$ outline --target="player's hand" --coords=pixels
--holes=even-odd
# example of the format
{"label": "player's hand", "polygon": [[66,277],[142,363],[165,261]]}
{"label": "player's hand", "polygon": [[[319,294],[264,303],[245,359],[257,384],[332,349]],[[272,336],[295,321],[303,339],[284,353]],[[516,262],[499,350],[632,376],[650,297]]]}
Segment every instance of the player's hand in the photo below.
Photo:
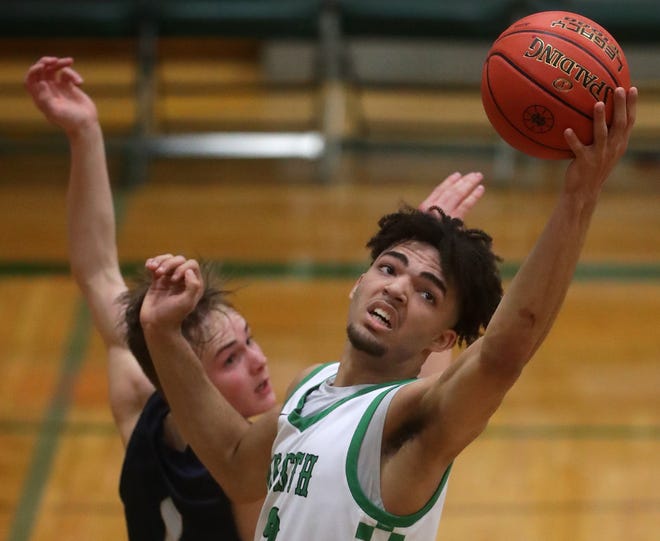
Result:
{"label": "player's hand", "polygon": [[483,179],[483,175],[478,172],[472,172],[465,175],[457,172],[450,175],[439,184],[423,202],[419,205],[418,209],[425,212],[438,213],[437,208],[440,208],[446,214],[452,217],[463,219],[469,210],[472,209],[484,193],[485,189],[482,183]]}
{"label": "player's hand", "polygon": [[152,283],[145,297],[140,314],[141,323],[167,330],[179,329],[185,317],[193,311],[202,295],[204,286],[198,262],[193,259],[165,254],[148,259],[144,265],[152,277]]}
{"label": "player's hand", "polygon": [[611,124],[609,128],[606,123],[605,106],[601,101],[594,105],[593,136],[593,142],[590,146],[583,144],[572,129],[568,128],[564,133],[565,139],[573,152],[575,156],[567,168],[565,190],[570,193],[586,190],[590,193],[597,193],[607,177],[619,160],[625,153],[636,117],[638,91],[634,86],[627,91],[619,86],[614,93],[614,110]]}
{"label": "player's hand", "polygon": [[58,126],[70,135],[89,123],[98,121],[97,110],[92,100],[79,88],[83,81],[82,77],[72,68],[73,58],[43,57],[28,70],[24,80],[24,85],[37,107],[49,121]]}

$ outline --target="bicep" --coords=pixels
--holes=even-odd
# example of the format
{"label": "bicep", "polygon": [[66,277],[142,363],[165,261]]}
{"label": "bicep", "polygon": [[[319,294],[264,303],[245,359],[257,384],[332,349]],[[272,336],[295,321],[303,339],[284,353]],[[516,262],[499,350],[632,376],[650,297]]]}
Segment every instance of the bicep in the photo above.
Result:
{"label": "bicep", "polygon": [[115,272],[103,272],[84,281],[78,280],[78,285],[85,299],[91,313],[95,328],[99,333],[107,347],[125,344],[124,306],[119,301],[119,297],[127,290],[126,285],[118,270]]}
{"label": "bicep", "polygon": [[488,422],[519,375],[519,371],[502,370],[503,363],[496,366],[482,357],[481,340],[478,340],[459,356],[451,367],[446,370],[428,389],[420,401],[420,406],[424,420],[424,439],[428,439],[427,443],[441,448],[451,460],[484,430]]}
{"label": "bicep", "polygon": [[156,390],[146,376],[128,348],[120,346],[112,346],[107,349],[108,363],[108,382],[110,407],[116,424],[123,442],[127,444],[128,440],[149,396]]}
{"label": "bicep", "polygon": [[[398,514],[409,514],[418,511],[437,489],[450,464],[463,449],[480,434],[515,379],[503,376],[485,366],[480,357],[479,343],[475,343],[458,357],[451,366],[441,374],[421,379],[403,388],[393,400],[387,415],[382,450],[381,484],[383,501],[388,511]],[[403,477],[408,481],[403,487],[400,481]]]}
{"label": "bicep", "polygon": [[110,407],[116,424],[119,430],[122,440],[126,444],[141,412],[147,400],[155,389],[142,370],[136,359],[127,346],[125,338],[124,308],[118,299],[126,290],[126,285],[118,270],[114,272],[109,269],[78,283],[91,313],[95,328],[103,340],[106,349],[109,396]]}

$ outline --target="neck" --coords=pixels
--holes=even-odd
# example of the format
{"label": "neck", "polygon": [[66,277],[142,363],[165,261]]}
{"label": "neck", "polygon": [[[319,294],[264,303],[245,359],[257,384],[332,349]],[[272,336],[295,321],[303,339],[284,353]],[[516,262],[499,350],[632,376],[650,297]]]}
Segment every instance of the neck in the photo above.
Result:
{"label": "neck", "polygon": [[417,377],[423,361],[412,357],[403,362],[395,362],[385,354],[382,358],[370,355],[354,348],[347,339],[334,385],[337,386],[349,386],[363,384],[376,384],[413,378]]}

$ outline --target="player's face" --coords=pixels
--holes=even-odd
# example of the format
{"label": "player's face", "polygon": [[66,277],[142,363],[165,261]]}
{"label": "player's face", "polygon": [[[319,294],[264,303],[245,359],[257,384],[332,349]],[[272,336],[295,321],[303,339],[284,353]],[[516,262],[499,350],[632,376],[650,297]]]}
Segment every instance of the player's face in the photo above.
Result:
{"label": "player's face", "polygon": [[390,357],[395,363],[414,358],[424,359],[429,352],[450,348],[457,337],[451,329],[455,321],[456,307],[455,292],[450,288],[442,272],[437,249],[417,241],[408,241],[392,247],[380,255],[354,288],[349,313],[348,336],[354,348],[373,357]]}
{"label": "player's face", "polygon": [[214,311],[209,314],[206,322],[209,339],[202,347],[201,357],[206,373],[217,388],[234,408],[246,418],[264,412],[274,405],[276,398],[270,382],[267,365],[267,360],[259,345],[252,338],[248,324],[242,316],[233,310],[228,310],[224,313]]}

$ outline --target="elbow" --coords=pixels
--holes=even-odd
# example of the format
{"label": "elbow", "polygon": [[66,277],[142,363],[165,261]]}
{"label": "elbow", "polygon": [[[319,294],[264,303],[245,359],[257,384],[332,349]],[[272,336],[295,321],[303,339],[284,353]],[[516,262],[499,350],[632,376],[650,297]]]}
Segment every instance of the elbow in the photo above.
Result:
{"label": "elbow", "polygon": [[84,263],[79,261],[74,257],[70,254],[69,261],[69,266],[72,276],[76,282],[79,288],[89,287],[89,278]]}
{"label": "elbow", "polygon": [[482,369],[492,377],[512,384],[518,379],[524,367],[530,359],[532,354],[532,348],[514,340],[505,341],[491,340],[484,339],[480,354],[480,362]]}
{"label": "elbow", "polygon": [[529,361],[547,333],[545,322],[540,318],[538,313],[531,307],[523,307],[518,310],[517,317],[505,326],[490,327],[484,335],[480,351],[480,357],[484,366],[489,370],[495,373],[500,373],[503,377],[516,378]]}
{"label": "elbow", "polygon": [[91,271],[89,265],[75,257],[70,257],[69,266],[71,274],[77,286],[86,298],[87,297],[95,292],[99,286],[99,283],[97,274]]}

